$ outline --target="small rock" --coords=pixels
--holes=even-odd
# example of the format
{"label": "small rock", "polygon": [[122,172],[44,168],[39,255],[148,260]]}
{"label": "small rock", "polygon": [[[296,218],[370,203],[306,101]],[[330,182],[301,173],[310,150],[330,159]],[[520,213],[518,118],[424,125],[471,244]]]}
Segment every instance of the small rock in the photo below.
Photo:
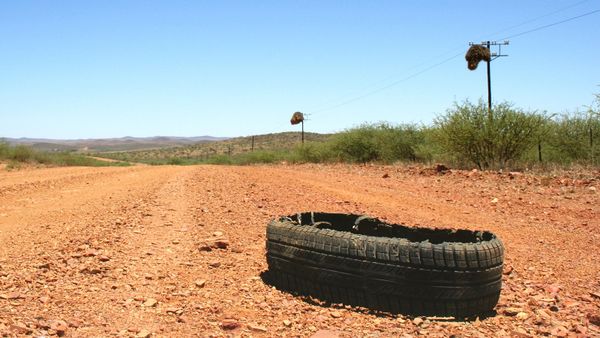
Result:
{"label": "small rock", "polygon": [[443,164],[436,164],[435,169],[436,172],[439,173],[444,173],[449,170],[449,168]]}
{"label": "small rock", "polygon": [[339,318],[343,316],[342,315],[340,312],[334,311],[330,313],[331,317],[335,318]]}
{"label": "small rock", "polygon": [[506,265],[503,272],[504,275],[509,275],[513,272],[514,268],[510,265]]}
{"label": "small rock", "polygon": [[195,282],[195,286],[199,288],[203,288],[205,286],[206,282],[206,280],[196,280]]}
{"label": "small rock", "polygon": [[68,326],[74,328],[79,328],[82,324],[82,322],[78,319],[74,319],[67,321]]}
{"label": "small rock", "polygon": [[546,292],[551,293],[549,294],[556,295],[560,290],[560,285],[554,284],[550,285],[549,285],[544,288]]}
{"label": "small rock", "polygon": [[221,325],[222,329],[227,330],[234,330],[240,327],[241,325],[237,320],[233,319],[226,319],[222,321]]}
{"label": "small rock", "polygon": [[46,330],[50,329],[50,324],[47,322],[41,319],[40,319],[36,325],[36,327],[41,329]]}
{"label": "small rock", "polygon": [[600,292],[590,292],[590,294],[592,297],[600,299]]}
{"label": "small rock", "polygon": [[262,332],[266,332],[268,331],[266,327],[255,324],[248,324],[247,328],[253,331]]}
{"label": "small rock", "polygon": [[14,323],[16,324],[12,324],[9,326],[9,330],[17,334],[23,335],[27,335],[32,333],[33,330],[27,327],[25,324],[21,323]]}
{"label": "small rock", "polygon": [[413,324],[417,326],[421,325],[424,321],[422,318],[418,317],[417,317],[413,319]]}
{"label": "small rock", "polygon": [[151,332],[147,330],[143,329],[137,333],[136,338],[147,338],[151,336]]}
{"label": "small rock", "polygon": [[170,307],[166,309],[166,313],[176,314],[180,314],[183,313],[183,310],[179,308],[174,307]]}
{"label": "small rock", "polygon": [[537,309],[535,312],[537,315],[543,318],[548,320],[552,318],[544,309]]}
{"label": "small rock", "polygon": [[518,314],[517,312],[516,318],[521,320],[525,320],[529,318],[530,315],[528,313],[524,312],[519,312]]}
{"label": "small rock", "polygon": [[491,201],[492,204],[497,204],[499,202],[498,198],[493,198]]}
{"label": "small rock", "polygon": [[110,260],[110,257],[109,257],[105,255],[102,255],[98,257],[99,261],[104,262],[106,262]]}
{"label": "small rock", "polygon": [[597,190],[597,188],[593,186],[589,186],[591,187],[588,187],[588,190],[593,193],[595,193]]}
{"label": "small rock", "polygon": [[88,249],[83,255],[83,256],[88,257],[93,257],[98,255],[98,252],[96,250],[92,249]]}
{"label": "small rock", "polygon": [[52,321],[50,324],[50,329],[56,331],[57,335],[61,336],[65,334],[65,333],[68,329],[68,326],[66,322],[62,320],[55,320],[57,321]]}
{"label": "small rock", "polygon": [[526,332],[523,328],[518,328],[512,331],[511,332],[511,337],[529,338],[532,337],[531,335]]}
{"label": "small rock", "polygon": [[558,337],[565,337],[569,334],[569,330],[565,327],[560,325],[555,327],[550,331],[551,335]]}
{"label": "small rock", "polygon": [[50,269],[50,263],[48,262],[40,264],[37,267],[40,269]]}
{"label": "small rock", "polygon": [[21,299],[24,298],[20,293],[15,291],[8,294],[0,294],[0,299],[13,300]]}
{"label": "small rock", "polygon": [[338,331],[326,330],[320,330],[309,337],[311,338],[338,338],[340,337],[340,333]]}
{"label": "small rock", "polygon": [[209,266],[213,268],[217,268],[221,266],[221,263],[218,261],[213,261],[209,263]]}
{"label": "small rock", "polygon": [[224,233],[220,231],[217,231],[212,234],[215,237],[221,237],[225,234]]}
{"label": "small rock", "polygon": [[585,327],[581,325],[577,325],[575,329],[577,332],[583,334],[581,335],[586,335],[588,331],[587,327]]}
{"label": "small rock", "polygon": [[173,241],[172,239],[172,244],[178,244],[181,242],[179,240],[175,239]]}
{"label": "small rock", "polygon": [[588,313],[587,316],[586,316],[590,323],[600,327],[600,314],[594,313]]}
{"label": "small rock", "polygon": [[218,239],[214,241],[213,246],[220,249],[226,249],[229,247],[230,243],[227,239]]}
{"label": "small rock", "polygon": [[289,327],[291,327],[292,323],[291,321],[286,319],[286,320],[283,321],[284,326]]}
{"label": "small rock", "polygon": [[212,247],[208,244],[203,244],[198,247],[199,251],[204,252],[202,251],[209,252],[207,251],[212,251]]}
{"label": "small rock", "polygon": [[156,299],[152,298],[148,298],[142,305],[145,307],[155,307],[157,305],[158,301]]}
{"label": "small rock", "polygon": [[516,316],[518,313],[523,312],[523,309],[512,307],[508,307],[510,308],[505,308],[503,311],[504,314],[508,316]]}
{"label": "small rock", "polygon": [[387,173],[386,173],[381,177],[384,178],[388,178],[391,176]]}

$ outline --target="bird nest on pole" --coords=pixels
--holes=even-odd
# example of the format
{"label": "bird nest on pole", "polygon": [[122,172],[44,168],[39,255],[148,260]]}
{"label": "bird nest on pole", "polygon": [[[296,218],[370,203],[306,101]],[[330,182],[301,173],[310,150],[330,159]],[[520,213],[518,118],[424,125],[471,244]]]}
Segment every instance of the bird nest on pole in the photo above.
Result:
{"label": "bird nest on pole", "polygon": [[481,45],[472,45],[468,50],[465,56],[468,63],[468,70],[475,70],[480,62],[483,61],[490,62],[491,58],[490,51],[488,48]]}
{"label": "bird nest on pole", "polygon": [[300,112],[295,112],[292,116],[292,117],[290,121],[292,125],[295,125],[300,123],[304,121],[304,117],[302,113]]}

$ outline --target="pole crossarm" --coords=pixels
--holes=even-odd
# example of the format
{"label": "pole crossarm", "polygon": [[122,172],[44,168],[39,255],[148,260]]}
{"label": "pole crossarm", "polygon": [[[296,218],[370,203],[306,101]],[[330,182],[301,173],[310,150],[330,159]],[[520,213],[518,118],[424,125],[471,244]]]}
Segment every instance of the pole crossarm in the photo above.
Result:
{"label": "pole crossarm", "polygon": [[[507,40],[503,40],[505,41],[483,41],[480,43],[469,42],[469,46],[478,45],[486,47],[490,50],[491,61],[499,57],[505,57],[509,55],[505,54],[502,54],[502,46],[506,46],[510,44],[511,43]],[[493,52],[491,51],[491,46],[497,46],[497,52]]]}
{"label": "pole crossarm", "polygon": [[[493,119],[492,104],[491,76],[491,69],[490,65],[492,61],[499,57],[504,57],[509,55],[502,54],[501,48],[504,46],[509,45],[508,39],[503,41],[483,41],[479,44],[471,42],[469,42],[469,46],[473,46],[478,45],[487,48],[489,55],[487,59],[487,76],[488,98],[488,116],[490,121],[494,120]],[[491,49],[492,45],[497,47],[497,52],[492,53]]]}

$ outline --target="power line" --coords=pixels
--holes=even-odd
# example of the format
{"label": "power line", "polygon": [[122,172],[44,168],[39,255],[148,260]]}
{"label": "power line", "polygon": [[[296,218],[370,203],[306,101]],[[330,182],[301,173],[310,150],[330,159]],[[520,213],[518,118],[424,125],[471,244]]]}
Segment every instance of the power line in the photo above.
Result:
{"label": "power line", "polygon": [[[351,100],[355,98],[356,94],[352,94],[348,94],[339,96],[335,99],[329,100],[321,104],[312,107],[306,110],[308,111],[317,112],[328,110],[328,107],[344,101]],[[398,77],[399,74],[395,74],[386,77],[383,79],[372,82],[354,91],[355,92],[364,92],[380,84],[382,84],[391,80]],[[433,61],[437,60],[451,53],[454,53],[458,50],[462,50],[463,46],[458,47],[460,48],[455,48],[442,54],[441,54],[429,59]],[[425,61],[414,65],[404,70],[405,74],[413,69],[417,69],[430,63]],[[384,87],[388,88],[392,86],[391,84],[388,84]],[[396,79],[393,83],[399,82]],[[362,94],[358,96],[365,95]]]}
{"label": "power line", "polygon": [[[407,81],[430,70],[448,62],[463,54],[461,52],[439,62],[434,64],[418,72],[412,74],[406,77],[379,88],[373,90],[361,95],[350,98],[334,105],[312,111],[313,113],[317,113],[338,108],[373,95]],[[541,30],[558,25],[600,12],[600,8],[589,12],[562,20],[508,36],[498,40],[507,40]],[[513,29],[538,20],[545,17],[564,11],[589,1],[590,0],[584,0],[537,17],[491,34],[492,35],[508,30]],[[380,83],[387,80],[389,77],[385,79],[375,83]],[[322,105],[316,107],[322,107]]]}
{"label": "power line", "polygon": [[[500,33],[508,31],[525,25],[539,20],[546,17],[559,13],[564,11],[578,6],[582,4],[591,1],[589,0],[583,0],[567,6],[559,8],[559,9],[553,11],[528,20],[522,22],[514,25],[497,31],[488,35],[489,36],[491,37]],[[480,40],[482,39],[478,39],[476,40]]]}
{"label": "power line", "polygon": [[393,82],[385,86],[371,91],[367,93],[353,98],[332,106],[319,110],[314,113],[316,113],[337,108],[348,104],[365,98],[373,95],[406,81],[437,67],[450,61],[463,54],[463,51],[442,61],[428,67],[418,72],[412,74],[402,79]]}
{"label": "power line", "polygon": [[505,40],[510,39],[524,35],[551,27],[571,21],[587,16],[600,12],[600,8],[589,12],[572,17],[563,20],[548,24],[535,28],[519,33],[508,36],[498,40]]}

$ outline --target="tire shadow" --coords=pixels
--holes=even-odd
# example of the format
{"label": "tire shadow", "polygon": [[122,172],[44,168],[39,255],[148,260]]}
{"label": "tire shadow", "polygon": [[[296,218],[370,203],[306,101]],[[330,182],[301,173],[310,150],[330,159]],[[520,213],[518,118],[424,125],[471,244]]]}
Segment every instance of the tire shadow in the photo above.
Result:
{"label": "tire shadow", "polygon": [[278,283],[274,273],[270,270],[266,270],[261,272],[259,276],[266,285],[273,287],[282,292],[288,293],[304,302],[308,304],[322,308],[349,309],[355,312],[372,315],[383,318],[397,318],[401,316],[411,320],[418,317],[425,317],[431,321],[436,322],[473,322],[479,320],[483,320],[495,317],[498,313],[494,310],[489,312],[471,316],[461,317],[448,317],[434,316],[426,314],[421,314],[413,312],[392,311],[371,306],[367,303],[359,302],[335,301],[324,299],[315,293],[300,289],[295,288],[285,287]]}

